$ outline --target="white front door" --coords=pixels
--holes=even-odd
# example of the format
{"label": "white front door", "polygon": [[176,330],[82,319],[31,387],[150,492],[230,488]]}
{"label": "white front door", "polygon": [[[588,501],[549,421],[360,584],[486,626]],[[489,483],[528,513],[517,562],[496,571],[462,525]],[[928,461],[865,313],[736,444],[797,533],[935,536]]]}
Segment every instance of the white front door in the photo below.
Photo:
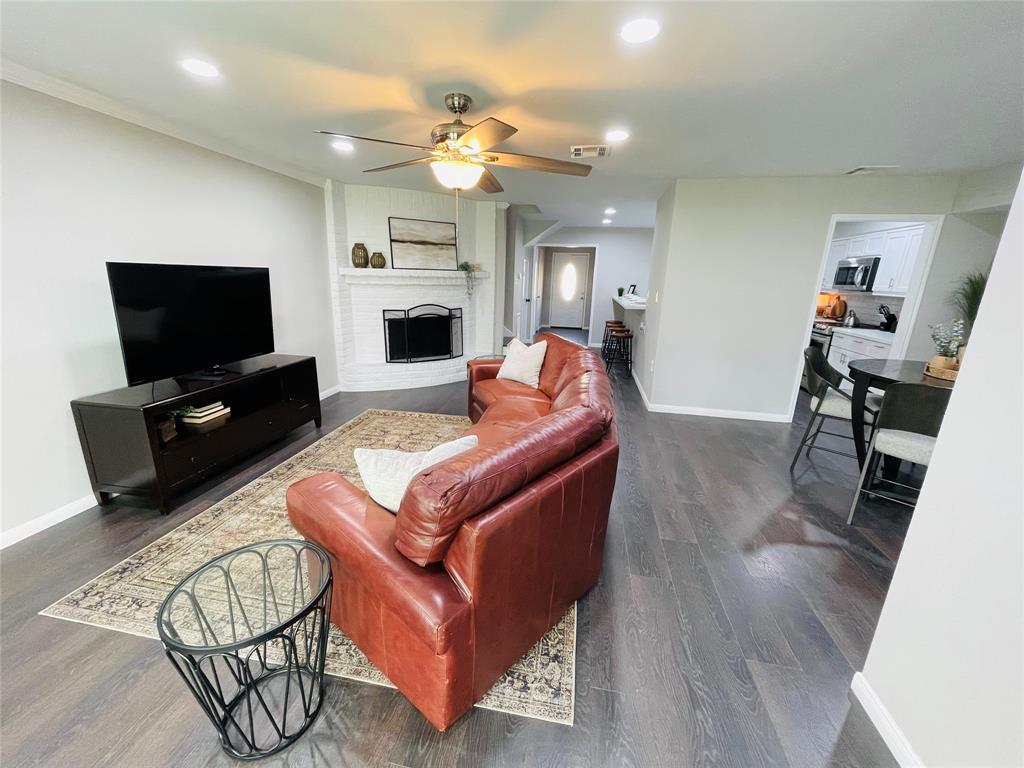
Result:
{"label": "white front door", "polygon": [[554,327],[583,328],[585,301],[589,276],[589,254],[584,252],[555,252],[552,256],[551,295],[550,299],[549,324]]}

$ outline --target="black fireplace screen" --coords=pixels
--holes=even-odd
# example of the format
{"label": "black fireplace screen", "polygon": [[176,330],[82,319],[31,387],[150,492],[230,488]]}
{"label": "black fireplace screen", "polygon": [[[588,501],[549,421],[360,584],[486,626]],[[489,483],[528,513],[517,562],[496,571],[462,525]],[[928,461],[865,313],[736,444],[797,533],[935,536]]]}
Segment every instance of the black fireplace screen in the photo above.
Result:
{"label": "black fireplace screen", "polygon": [[390,363],[412,363],[455,358],[463,355],[462,328],[462,310],[458,308],[448,308],[440,305],[424,304],[405,310],[383,310],[386,361]]}

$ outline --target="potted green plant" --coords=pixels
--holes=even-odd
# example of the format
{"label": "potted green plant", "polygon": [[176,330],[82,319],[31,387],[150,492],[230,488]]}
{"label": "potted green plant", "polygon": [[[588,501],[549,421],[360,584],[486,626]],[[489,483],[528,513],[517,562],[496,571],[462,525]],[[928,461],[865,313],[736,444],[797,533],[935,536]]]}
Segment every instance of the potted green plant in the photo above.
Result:
{"label": "potted green plant", "polygon": [[[926,368],[926,373],[928,368],[938,372],[946,371],[951,372],[957,371],[959,367],[958,352],[964,340],[964,319],[954,319],[948,327],[942,323],[931,325],[931,336],[936,348],[936,354],[929,362]],[[953,378],[955,374],[944,377]]]}
{"label": "potted green plant", "polygon": [[624,287],[618,287],[617,290],[617,294],[620,298],[624,295],[625,289]]}
{"label": "potted green plant", "polygon": [[965,319],[968,332],[973,328],[981,301],[987,284],[987,275],[979,271],[965,273],[950,297],[950,303],[956,309],[959,316]]}

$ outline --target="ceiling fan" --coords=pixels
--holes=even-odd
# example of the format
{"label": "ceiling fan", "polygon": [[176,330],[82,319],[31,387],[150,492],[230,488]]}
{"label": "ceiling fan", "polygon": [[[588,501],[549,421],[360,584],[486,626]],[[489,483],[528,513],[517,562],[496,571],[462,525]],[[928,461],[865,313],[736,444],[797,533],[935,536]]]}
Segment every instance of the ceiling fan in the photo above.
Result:
{"label": "ceiling fan", "polygon": [[536,156],[496,151],[492,148],[514,135],[518,129],[495,118],[488,118],[475,125],[468,125],[462,121],[462,116],[471,110],[473,101],[467,94],[450,93],[445,96],[445,106],[456,116],[453,121],[436,125],[431,131],[431,147],[328,131],[317,131],[321,134],[412,148],[429,153],[429,156],[366,170],[366,173],[384,171],[419,164],[429,164],[437,180],[447,188],[460,190],[469,189],[477,185],[486,192],[495,194],[504,190],[487,165],[587,177],[591,169],[590,165]]}

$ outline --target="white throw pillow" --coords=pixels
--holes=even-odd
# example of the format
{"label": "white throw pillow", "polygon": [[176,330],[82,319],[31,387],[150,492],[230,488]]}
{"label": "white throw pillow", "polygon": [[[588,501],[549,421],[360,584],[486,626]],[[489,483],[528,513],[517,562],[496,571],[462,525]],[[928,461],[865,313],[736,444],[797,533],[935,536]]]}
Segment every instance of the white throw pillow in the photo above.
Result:
{"label": "white throw pillow", "polygon": [[406,489],[413,478],[426,468],[478,446],[477,435],[469,435],[437,446],[428,451],[410,452],[386,449],[357,448],[354,452],[354,458],[363,483],[369,495],[376,503],[392,512],[397,513]]}
{"label": "white throw pillow", "polygon": [[506,379],[523,383],[537,389],[539,382],[539,376],[545,357],[547,346],[547,340],[538,342],[528,346],[524,344],[517,338],[513,338],[508,346],[507,354],[497,374],[497,379]]}

